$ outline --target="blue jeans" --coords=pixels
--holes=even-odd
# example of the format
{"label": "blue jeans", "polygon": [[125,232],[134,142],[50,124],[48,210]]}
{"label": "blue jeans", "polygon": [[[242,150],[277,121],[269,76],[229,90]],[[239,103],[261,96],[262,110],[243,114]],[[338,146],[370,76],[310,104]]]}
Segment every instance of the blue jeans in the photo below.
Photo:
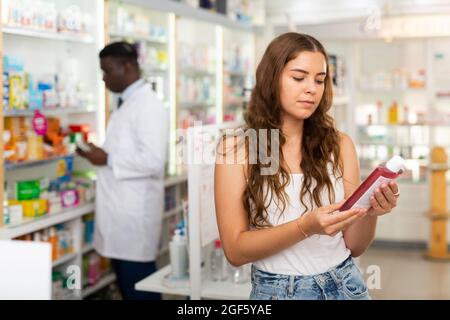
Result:
{"label": "blue jeans", "polygon": [[310,276],[294,276],[271,273],[259,270],[252,266],[252,290],[250,296],[250,300],[370,300],[367,287],[361,273],[350,255],[344,262],[324,273]]}

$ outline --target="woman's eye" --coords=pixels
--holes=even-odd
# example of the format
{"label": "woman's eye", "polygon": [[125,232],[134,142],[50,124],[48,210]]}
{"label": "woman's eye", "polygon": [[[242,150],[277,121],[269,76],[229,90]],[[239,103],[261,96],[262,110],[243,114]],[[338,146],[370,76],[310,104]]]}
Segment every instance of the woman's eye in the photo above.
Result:
{"label": "woman's eye", "polygon": [[318,84],[322,84],[325,82],[322,80],[316,80],[316,83]]}
{"label": "woman's eye", "polygon": [[303,80],[304,80],[304,78],[300,78],[292,77],[295,81],[299,82]]}

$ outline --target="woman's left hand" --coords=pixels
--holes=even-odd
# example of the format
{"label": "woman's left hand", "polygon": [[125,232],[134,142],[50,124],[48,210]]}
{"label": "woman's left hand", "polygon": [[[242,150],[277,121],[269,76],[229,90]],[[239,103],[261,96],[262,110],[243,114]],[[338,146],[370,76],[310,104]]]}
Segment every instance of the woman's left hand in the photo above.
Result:
{"label": "woman's left hand", "polygon": [[374,195],[370,198],[371,207],[366,215],[370,216],[380,216],[385,214],[391,212],[391,210],[397,206],[397,200],[400,194],[398,186],[395,181],[392,181],[388,184],[383,184],[378,188],[375,191]]}

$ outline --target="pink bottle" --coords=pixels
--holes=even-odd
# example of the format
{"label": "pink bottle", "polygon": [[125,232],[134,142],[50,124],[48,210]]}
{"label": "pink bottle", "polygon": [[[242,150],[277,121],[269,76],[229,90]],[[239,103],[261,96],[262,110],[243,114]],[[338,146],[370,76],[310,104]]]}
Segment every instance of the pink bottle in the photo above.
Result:
{"label": "pink bottle", "polygon": [[346,201],[338,211],[344,211],[353,208],[370,208],[370,197],[374,194],[375,190],[383,184],[387,184],[398,177],[405,165],[405,160],[399,156],[394,156],[384,165],[378,166],[362,183]]}

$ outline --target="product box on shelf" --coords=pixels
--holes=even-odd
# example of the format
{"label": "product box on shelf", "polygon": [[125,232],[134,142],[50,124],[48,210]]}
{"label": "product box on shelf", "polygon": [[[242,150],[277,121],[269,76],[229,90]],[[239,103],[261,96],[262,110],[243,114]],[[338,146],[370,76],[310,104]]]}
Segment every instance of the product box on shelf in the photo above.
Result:
{"label": "product box on shelf", "polygon": [[10,26],[31,29],[48,32],[54,32],[80,34],[89,33],[92,28],[92,19],[91,14],[83,12],[80,7],[75,4],[70,4],[66,5],[62,8],[56,6],[57,1],[25,0],[3,0],[2,7],[3,11],[2,18],[4,24]]}
{"label": "product box on shelf", "polygon": [[4,108],[8,110],[25,110],[23,109],[35,110],[63,108],[75,108],[86,107],[92,103],[92,92],[89,92],[85,83],[79,79],[77,71],[79,68],[79,62],[74,59],[67,59],[63,61],[55,61],[56,69],[55,73],[31,74],[25,69],[24,63],[20,57],[8,55],[3,58],[3,92]]}
{"label": "product box on shelf", "polygon": [[[15,163],[44,160],[55,157],[64,156],[75,151],[75,136],[79,135],[85,139],[89,138],[90,130],[88,126],[84,125],[72,126],[72,130],[68,132],[63,130],[60,125],[60,120],[56,118],[45,118],[39,111],[35,111],[35,116],[32,118],[21,116],[6,117],[4,120],[4,128],[5,132],[4,139],[4,154],[6,162]],[[66,159],[62,166],[64,171],[61,176],[65,175],[64,173],[67,167],[71,168],[70,159]]]}
{"label": "product box on shelf", "polygon": [[35,199],[33,200],[21,200],[23,201],[15,200],[9,200],[8,204],[9,206],[20,205],[22,206],[23,214],[24,217],[28,217],[33,218],[39,217],[47,213],[47,200],[45,199]]}
{"label": "product box on shelf", "polygon": [[83,256],[83,286],[84,288],[88,287],[93,286],[104,277],[111,272],[111,265],[109,259],[104,258],[99,256],[95,251],[90,253]]}
{"label": "product box on shelf", "polygon": [[20,201],[21,200],[28,200],[39,199],[41,190],[40,184],[40,180],[30,180],[28,181],[17,181],[16,184],[16,199]]}
{"label": "product box on shelf", "polygon": [[94,225],[95,223],[93,214],[90,214],[83,216],[83,233],[84,245],[88,245],[93,243],[94,229]]}
{"label": "product box on shelf", "polygon": [[61,196],[62,206],[64,208],[73,208],[78,206],[79,204],[79,199],[78,190],[74,189],[70,189],[72,190],[65,190],[61,192]]}

